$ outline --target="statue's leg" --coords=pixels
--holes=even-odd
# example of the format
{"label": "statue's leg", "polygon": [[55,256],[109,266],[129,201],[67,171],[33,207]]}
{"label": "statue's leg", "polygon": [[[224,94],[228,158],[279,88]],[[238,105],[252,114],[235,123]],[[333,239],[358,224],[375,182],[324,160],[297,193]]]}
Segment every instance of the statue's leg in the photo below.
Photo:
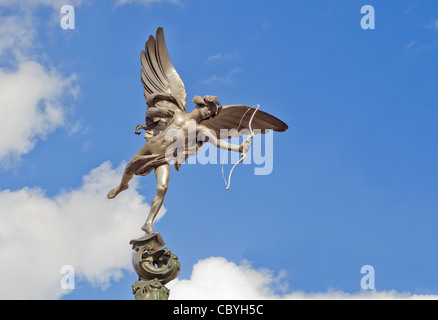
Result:
{"label": "statue's leg", "polygon": [[107,196],[108,199],[113,199],[121,192],[129,188],[129,182],[133,177],[133,175],[124,173],[119,186],[118,186],[110,191]]}
{"label": "statue's leg", "polygon": [[[150,154],[149,147],[149,146],[146,142],[143,147],[138,151],[130,161],[125,168],[125,170],[120,183],[119,186],[118,186],[113,189],[107,194],[107,198],[109,199],[113,199],[121,192],[129,188],[129,183],[132,178],[133,178],[135,170],[135,162],[140,156]],[[132,168],[132,165],[134,165],[134,168]]]}
{"label": "statue's leg", "polygon": [[168,187],[170,176],[170,167],[167,163],[160,166],[155,169],[155,174],[157,185],[157,192],[151,203],[151,208],[145,224],[140,228],[148,234],[154,233],[153,226],[154,221],[163,203]]}

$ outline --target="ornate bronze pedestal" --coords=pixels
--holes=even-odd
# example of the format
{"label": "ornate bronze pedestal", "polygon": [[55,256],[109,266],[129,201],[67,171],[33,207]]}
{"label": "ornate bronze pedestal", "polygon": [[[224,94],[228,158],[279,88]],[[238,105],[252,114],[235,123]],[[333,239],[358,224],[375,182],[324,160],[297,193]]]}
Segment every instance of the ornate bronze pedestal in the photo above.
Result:
{"label": "ornate bronze pedestal", "polygon": [[180,270],[180,264],[176,255],[172,254],[169,248],[161,249],[165,244],[159,233],[153,233],[138,239],[131,240],[132,247],[135,252],[132,259],[134,269],[138,275],[139,279],[132,288],[136,300],[167,300],[169,296],[169,290],[164,285],[176,278]]}

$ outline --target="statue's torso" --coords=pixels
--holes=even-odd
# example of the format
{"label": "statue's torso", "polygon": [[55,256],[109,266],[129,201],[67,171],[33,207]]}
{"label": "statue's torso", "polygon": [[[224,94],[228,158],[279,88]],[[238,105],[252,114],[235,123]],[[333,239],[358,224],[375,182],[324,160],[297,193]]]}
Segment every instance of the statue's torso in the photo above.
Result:
{"label": "statue's torso", "polygon": [[175,147],[184,148],[186,151],[189,145],[193,144],[196,140],[197,136],[197,122],[189,118],[189,115],[181,112],[182,113],[175,113],[173,120],[169,124],[166,129],[161,132],[155,136],[149,139],[146,144],[151,154],[162,154],[167,152],[169,147]]}

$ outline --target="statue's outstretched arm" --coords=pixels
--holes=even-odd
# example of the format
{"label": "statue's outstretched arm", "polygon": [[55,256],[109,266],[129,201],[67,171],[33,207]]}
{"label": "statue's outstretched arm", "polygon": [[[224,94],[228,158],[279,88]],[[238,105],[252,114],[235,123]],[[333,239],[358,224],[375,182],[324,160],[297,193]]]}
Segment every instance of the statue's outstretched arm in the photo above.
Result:
{"label": "statue's outstretched arm", "polygon": [[225,150],[242,153],[248,151],[250,144],[250,142],[248,146],[248,141],[244,141],[241,145],[238,145],[232,144],[224,140],[218,139],[213,131],[205,127],[201,126],[198,132],[198,138],[202,141],[211,143],[217,147]]}

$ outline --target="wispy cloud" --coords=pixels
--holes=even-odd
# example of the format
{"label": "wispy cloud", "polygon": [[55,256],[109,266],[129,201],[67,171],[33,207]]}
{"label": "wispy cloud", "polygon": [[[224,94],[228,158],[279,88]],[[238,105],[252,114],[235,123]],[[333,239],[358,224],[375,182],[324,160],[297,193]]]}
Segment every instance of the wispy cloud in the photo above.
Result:
{"label": "wispy cloud", "polygon": [[116,0],[116,6],[121,6],[129,4],[140,4],[147,5],[161,3],[166,3],[181,4],[181,0]]}
{"label": "wispy cloud", "polygon": [[428,37],[428,40],[422,40],[416,39],[412,40],[407,44],[405,48],[407,52],[416,54],[430,52],[436,52],[438,45],[438,38],[437,34],[438,30],[438,19],[431,22],[429,22],[423,25],[422,28],[428,31],[431,35],[431,37]]}
{"label": "wispy cloud", "polygon": [[202,84],[207,85],[219,84],[224,85],[232,85],[234,82],[234,78],[235,74],[236,74],[243,71],[243,69],[239,68],[234,68],[224,75],[213,75],[206,79],[201,81]]}
{"label": "wispy cloud", "polygon": [[232,53],[218,53],[210,56],[204,61],[209,62],[215,62],[227,60],[234,59],[238,57],[238,53],[236,52]]}
{"label": "wispy cloud", "polygon": [[0,56],[4,61],[5,56],[16,58],[25,55],[32,46],[35,35],[35,29],[32,25],[30,18],[16,15],[11,16],[6,16],[0,17]]}
{"label": "wispy cloud", "polygon": [[19,0],[21,1],[13,0],[0,0],[0,6],[14,7],[18,7],[23,10],[32,10],[37,7],[41,7],[45,6],[54,8],[55,10],[59,10],[63,6],[67,4],[74,6],[78,6],[84,2],[84,0],[71,0],[67,1],[63,0]]}
{"label": "wispy cloud", "polygon": [[[201,81],[202,84],[207,85],[219,84],[224,85],[232,85],[234,81],[234,75],[242,71],[243,69],[237,67],[233,68],[226,73],[221,75],[216,74],[212,75],[208,78]],[[230,52],[226,53],[218,53],[211,55],[206,58],[205,63],[210,63],[215,65],[219,64],[223,65],[227,61],[233,60],[239,57],[239,54],[236,52]]]}
{"label": "wispy cloud", "polygon": [[406,47],[408,49],[413,48],[417,42],[416,40],[411,40],[413,41],[410,41]]}
{"label": "wispy cloud", "polygon": [[262,23],[262,29],[266,31],[270,29],[272,24],[270,23],[272,22],[266,21]]}

